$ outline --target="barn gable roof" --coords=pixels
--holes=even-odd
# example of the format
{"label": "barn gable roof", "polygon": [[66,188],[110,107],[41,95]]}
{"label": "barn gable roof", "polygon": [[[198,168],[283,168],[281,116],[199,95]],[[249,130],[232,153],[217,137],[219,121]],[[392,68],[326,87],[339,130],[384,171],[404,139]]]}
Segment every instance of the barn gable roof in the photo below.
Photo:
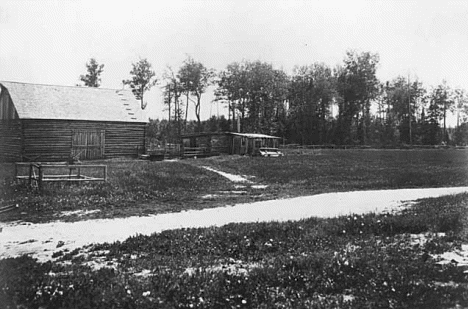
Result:
{"label": "barn gable roof", "polygon": [[3,85],[9,93],[20,119],[39,119],[72,120],[105,121],[128,122],[147,122],[145,114],[140,107],[140,103],[130,90],[120,90],[97,88],[74,86],[76,87],[67,86],[45,85],[14,82],[4,82],[0,81],[0,85]]}

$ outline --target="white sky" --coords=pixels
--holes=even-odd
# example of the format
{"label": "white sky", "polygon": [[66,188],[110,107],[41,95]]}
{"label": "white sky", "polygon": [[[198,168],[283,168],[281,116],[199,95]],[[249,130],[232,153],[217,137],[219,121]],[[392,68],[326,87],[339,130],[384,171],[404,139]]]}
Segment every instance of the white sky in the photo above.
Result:
{"label": "white sky", "polygon": [[[79,75],[86,73],[85,64],[92,56],[105,65],[101,87],[121,89],[121,81],[128,78],[132,63],[141,58],[149,58],[159,78],[168,64],[177,70],[187,55],[218,71],[235,61],[261,59],[291,74],[293,66],[310,64],[316,61],[324,62],[332,66],[342,62],[347,49],[380,53],[379,77],[383,82],[399,75],[417,77],[427,86],[435,86],[445,79],[450,86],[468,89],[468,1],[296,1],[225,0],[213,1],[26,1],[2,1],[0,3],[0,80],[63,85],[74,85],[80,82]],[[157,89],[148,94],[148,116],[152,118],[167,118],[167,112],[162,112],[162,97]],[[217,113],[217,107],[211,104],[212,95],[207,94],[202,113],[205,118]]]}

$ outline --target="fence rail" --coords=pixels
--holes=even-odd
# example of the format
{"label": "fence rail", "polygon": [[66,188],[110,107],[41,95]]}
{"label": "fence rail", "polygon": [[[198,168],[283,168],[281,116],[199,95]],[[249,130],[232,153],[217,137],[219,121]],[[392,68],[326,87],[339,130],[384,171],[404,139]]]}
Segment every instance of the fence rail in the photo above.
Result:
{"label": "fence rail", "polygon": [[326,144],[318,145],[311,145],[289,144],[280,145],[280,149],[446,149],[451,148],[464,149],[468,147],[468,146],[458,146],[436,145],[351,145],[353,144],[347,145]]}
{"label": "fence rail", "polygon": [[44,182],[60,182],[107,181],[107,165],[89,165],[91,164],[82,165],[41,163],[15,163],[15,178],[18,180],[27,180],[29,185],[34,188],[41,190]]}
{"label": "fence rail", "polygon": [[205,147],[184,147],[183,150],[183,154],[182,152],[183,157],[195,157],[208,155],[210,152],[209,148]]}

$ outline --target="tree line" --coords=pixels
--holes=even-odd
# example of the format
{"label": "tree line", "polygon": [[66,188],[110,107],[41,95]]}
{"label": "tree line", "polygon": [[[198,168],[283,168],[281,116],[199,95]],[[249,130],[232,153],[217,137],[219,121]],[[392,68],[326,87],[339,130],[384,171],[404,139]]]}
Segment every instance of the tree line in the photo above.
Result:
{"label": "tree line", "polygon": [[[168,119],[149,121],[148,135],[161,141],[179,142],[182,134],[199,132],[234,131],[269,134],[282,137],[284,143],[307,145],[324,145],[328,144],[349,145],[428,145],[447,144],[468,145],[468,96],[466,90],[451,87],[444,81],[434,87],[427,87],[417,80],[401,75],[387,81],[380,81],[376,74],[380,56],[376,53],[348,50],[342,63],[333,67],[321,62],[295,67],[291,76],[265,62],[244,60],[231,63],[218,73],[189,56],[176,71],[169,67],[163,72],[161,80],[156,79],[156,75],[147,59],[141,59],[132,65],[131,78],[122,82],[129,85],[135,95],[141,102],[141,107],[145,109],[144,93],[157,84],[161,84]],[[228,116],[214,117],[207,120],[201,120],[202,97],[210,86],[214,87],[215,103],[227,107]],[[98,87],[103,67],[93,57],[86,65],[89,74],[79,77],[87,86]],[[447,121],[451,114],[457,121],[456,128],[448,128]],[[194,107],[196,121],[188,121],[189,105]]]}

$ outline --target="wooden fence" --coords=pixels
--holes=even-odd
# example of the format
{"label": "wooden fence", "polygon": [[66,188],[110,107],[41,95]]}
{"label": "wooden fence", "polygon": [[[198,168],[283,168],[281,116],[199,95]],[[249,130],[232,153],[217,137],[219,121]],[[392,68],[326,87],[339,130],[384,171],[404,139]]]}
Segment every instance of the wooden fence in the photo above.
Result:
{"label": "wooden fence", "polygon": [[183,151],[182,156],[187,158],[188,157],[199,157],[208,156],[209,154],[210,153],[208,148],[206,147],[183,147]]}
{"label": "wooden fence", "polygon": [[15,178],[18,180],[27,180],[30,187],[42,190],[44,182],[78,182],[107,181],[107,165],[82,165],[58,164],[36,163],[15,163]]}

